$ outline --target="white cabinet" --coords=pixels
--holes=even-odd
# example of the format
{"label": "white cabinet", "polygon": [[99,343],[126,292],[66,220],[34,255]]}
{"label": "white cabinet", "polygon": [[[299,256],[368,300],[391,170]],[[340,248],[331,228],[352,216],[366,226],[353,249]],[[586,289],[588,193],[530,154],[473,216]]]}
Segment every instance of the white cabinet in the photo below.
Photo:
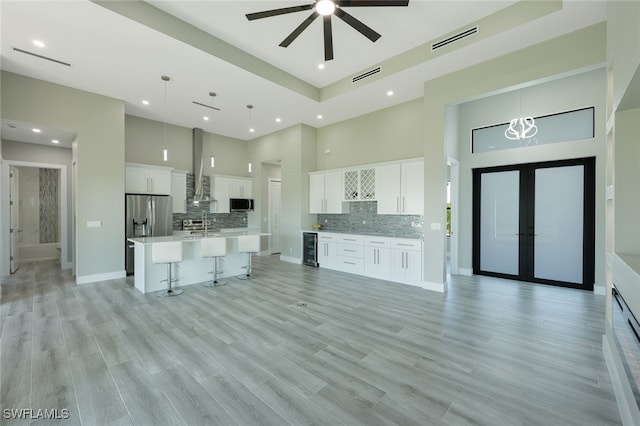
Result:
{"label": "white cabinet", "polygon": [[389,280],[391,275],[390,270],[390,239],[385,237],[365,237],[365,251],[364,274],[371,277],[380,279]]}
{"label": "white cabinet", "polygon": [[395,214],[418,215],[424,214],[424,165],[423,161],[413,161],[404,163],[396,164],[384,165],[376,167],[376,194],[378,214]]}
{"label": "white cabinet", "polygon": [[252,180],[248,178],[235,177],[229,176],[215,176],[212,187],[214,191],[211,197],[217,201],[210,203],[210,213],[230,213],[230,207],[229,198],[252,198]]}
{"label": "white cabinet", "polygon": [[336,264],[336,241],[335,239],[337,235],[333,234],[323,234],[321,232],[318,236],[318,247],[317,260],[320,267],[331,269],[334,269]]}
{"label": "white cabinet", "polygon": [[309,206],[311,214],[320,214],[324,213],[333,214],[337,214],[348,213],[348,206],[343,201],[343,176],[342,172],[330,172],[326,173],[314,173],[309,175],[310,181],[310,202]]}
{"label": "white cabinet", "polygon": [[336,240],[336,264],[335,269],[345,272],[362,275],[364,274],[364,241],[362,236],[356,235],[339,235]]}
{"label": "white cabinet", "polygon": [[419,286],[422,285],[422,242],[419,240],[405,239],[391,239],[391,280],[407,284]]}
{"label": "white cabinet", "polygon": [[131,164],[127,164],[125,170],[125,192],[136,194],[150,194],[171,195],[171,168]]}
{"label": "white cabinet", "polygon": [[173,213],[186,213],[187,209],[187,187],[187,172],[183,171],[175,171],[175,170],[171,172],[171,193],[173,201]]}
{"label": "white cabinet", "polygon": [[364,169],[344,171],[343,180],[344,189],[343,192],[343,197],[344,201],[372,201],[376,199],[376,169],[372,167]]}

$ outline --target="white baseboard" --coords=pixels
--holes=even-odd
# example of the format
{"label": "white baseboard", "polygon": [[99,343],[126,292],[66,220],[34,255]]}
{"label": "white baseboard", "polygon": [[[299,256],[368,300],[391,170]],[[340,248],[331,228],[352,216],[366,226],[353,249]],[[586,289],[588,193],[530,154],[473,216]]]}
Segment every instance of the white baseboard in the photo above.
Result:
{"label": "white baseboard", "polygon": [[619,411],[623,424],[631,426],[640,424],[640,413],[623,367],[622,362],[615,348],[615,343],[609,339],[614,339],[606,334],[603,337],[603,352],[614,392]]}
{"label": "white baseboard", "polygon": [[458,271],[459,275],[468,276],[472,276],[473,274],[473,269],[465,268],[458,268]]}
{"label": "white baseboard", "polygon": [[447,284],[445,283],[435,283],[423,281],[422,286],[422,288],[428,290],[437,292],[444,293],[447,291]]}
{"label": "white baseboard", "polygon": [[302,264],[302,259],[300,258],[292,257],[288,256],[280,255],[280,260],[286,262],[298,264]]}
{"label": "white baseboard", "polygon": [[126,278],[126,270],[121,270],[123,271],[119,271],[108,273],[91,275],[79,276],[76,277],[76,284],[84,284],[115,279]]}

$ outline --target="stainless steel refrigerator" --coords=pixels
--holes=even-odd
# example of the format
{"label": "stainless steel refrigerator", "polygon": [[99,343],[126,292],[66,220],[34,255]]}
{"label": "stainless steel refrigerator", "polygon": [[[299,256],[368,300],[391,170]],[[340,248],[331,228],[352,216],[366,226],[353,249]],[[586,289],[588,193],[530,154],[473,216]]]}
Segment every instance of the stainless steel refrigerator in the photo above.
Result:
{"label": "stainless steel refrigerator", "polygon": [[127,276],[134,274],[134,244],[126,240],[129,238],[172,235],[173,221],[172,215],[173,205],[171,196],[126,194],[125,197],[125,251],[126,255],[125,262]]}

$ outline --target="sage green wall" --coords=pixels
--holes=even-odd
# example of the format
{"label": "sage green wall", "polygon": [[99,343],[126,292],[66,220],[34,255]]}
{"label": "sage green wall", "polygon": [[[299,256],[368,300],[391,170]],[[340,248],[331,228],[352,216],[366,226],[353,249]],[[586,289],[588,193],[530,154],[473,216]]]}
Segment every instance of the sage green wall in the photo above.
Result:
{"label": "sage green wall", "polygon": [[[603,63],[605,59],[606,35],[606,24],[599,24],[553,39],[427,82],[424,86],[424,114],[428,121],[424,128],[425,182],[425,212],[424,216],[425,230],[425,250],[424,277],[426,282],[445,283],[444,263],[445,259],[445,227],[435,231],[430,228],[431,223],[445,224],[446,198],[445,184],[446,174],[446,113],[451,106],[512,87]],[[470,185],[468,165],[460,163],[461,183]],[[463,170],[467,167],[466,178]],[[458,237],[465,233],[460,230]],[[522,64],[536,64],[531,66]]]}
{"label": "sage green wall", "polygon": [[[164,145],[164,123],[128,115],[125,118],[125,161],[135,163],[172,167],[179,170],[193,171],[192,164],[192,129],[173,125],[167,124],[167,135],[168,161],[164,162],[162,156]],[[205,160],[204,175],[218,174],[249,177],[247,165],[248,159],[248,142],[237,139],[210,133],[203,129],[203,156]],[[211,168],[209,158],[215,154],[215,168]]]}
{"label": "sage green wall", "polygon": [[613,88],[612,99],[613,104],[610,111],[615,110],[628,89],[629,84],[640,64],[640,1],[608,1],[607,16],[608,21],[607,32],[607,58],[612,75],[610,76]]}
{"label": "sage green wall", "polygon": [[[317,129],[318,140],[317,147],[317,170],[322,170],[419,157],[423,155],[424,150],[423,141],[424,137],[423,132],[425,120],[422,97],[405,103]],[[326,149],[331,150],[330,154],[325,154]]]}
{"label": "sage green wall", "polygon": [[[253,164],[253,175],[262,179],[267,179],[267,172],[263,171],[263,162],[270,162],[277,159],[281,159],[281,238],[282,256],[293,259],[302,259],[300,230],[310,228],[315,216],[308,213],[309,191],[308,172],[315,170],[316,164],[316,130],[304,125],[295,125],[285,129],[250,141],[250,157]],[[249,227],[258,227],[265,232],[268,228],[267,220],[268,216],[267,203],[262,201],[268,199],[268,193],[263,182],[254,181],[254,188],[261,188],[254,193],[257,209],[254,213],[249,213]],[[262,251],[267,248],[263,244]]]}
{"label": "sage green wall", "polygon": [[67,170],[67,213],[68,247],[67,259],[72,260],[73,258],[71,238],[73,222],[72,189],[72,155],[71,148],[56,147],[37,144],[8,141],[4,141],[0,147],[0,153],[5,160],[23,161],[35,163],[45,163],[50,164],[65,165]]}
{"label": "sage green wall", "polygon": [[[1,79],[2,91],[2,116],[9,119],[69,129],[77,131],[76,202],[75,208],[76,218],[76,275],[79,282],[101,279],[99,276],[119,276],[124,274],[124,230],[123,221],[124,201],[124,105],[122,101],[3,71]],[[86,221],[102,221],[102,228],[86,228]]]}
{"label": "sage green wall", "polygon": [[[472,269],[472,169],[485,167],[587,157],[596,157],[596,256],[595,275],[596,285],[604,287],[605,283],[605,196],[605,167],[606,163],[605,122],[606,74],[604,67],[594,70],[478,100],[459,105],[459,145],[460,159],[459,250],[459,266],[468,270]],[[471,154],[471,129],[510,121],[515,116],[537,116],[581,108],[595,106],[595,138],[547,145],[533,146],[475,154]]]}

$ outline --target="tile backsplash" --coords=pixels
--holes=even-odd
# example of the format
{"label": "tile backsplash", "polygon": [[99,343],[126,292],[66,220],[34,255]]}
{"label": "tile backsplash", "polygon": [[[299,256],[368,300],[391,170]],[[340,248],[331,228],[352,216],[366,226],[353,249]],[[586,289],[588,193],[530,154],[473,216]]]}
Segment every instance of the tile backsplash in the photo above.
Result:
{"label": "tile backsplash", "polygon": [[422,239],[424,234],[423,229],[424,220],[422,215],[377,215],[377,202],[373,201],[366,202],[350,202],[350,214],[317,214],[318,223],[322,225],[322,230],[332,232],[338,232],[406,238],[415,238]]}
{"label": "tile backsplash", "polygon": [[[210,213],[210,202],[200,202],[197,206],[187,202],[187,213],[173,213],[173,231],[182,230],[182,221],[188,219],[201,219],[203,211],[207,213],[207,218],[212,221],[212,231],[217,231],[224,228],[247,228],[247,212],[215,213]],[[195,177],[193,173],[187,173],[187,199],[193,198],[194,190]],[[209,194],[211,181],[210,176],[203,176],[203,190],[205,194]]]}

